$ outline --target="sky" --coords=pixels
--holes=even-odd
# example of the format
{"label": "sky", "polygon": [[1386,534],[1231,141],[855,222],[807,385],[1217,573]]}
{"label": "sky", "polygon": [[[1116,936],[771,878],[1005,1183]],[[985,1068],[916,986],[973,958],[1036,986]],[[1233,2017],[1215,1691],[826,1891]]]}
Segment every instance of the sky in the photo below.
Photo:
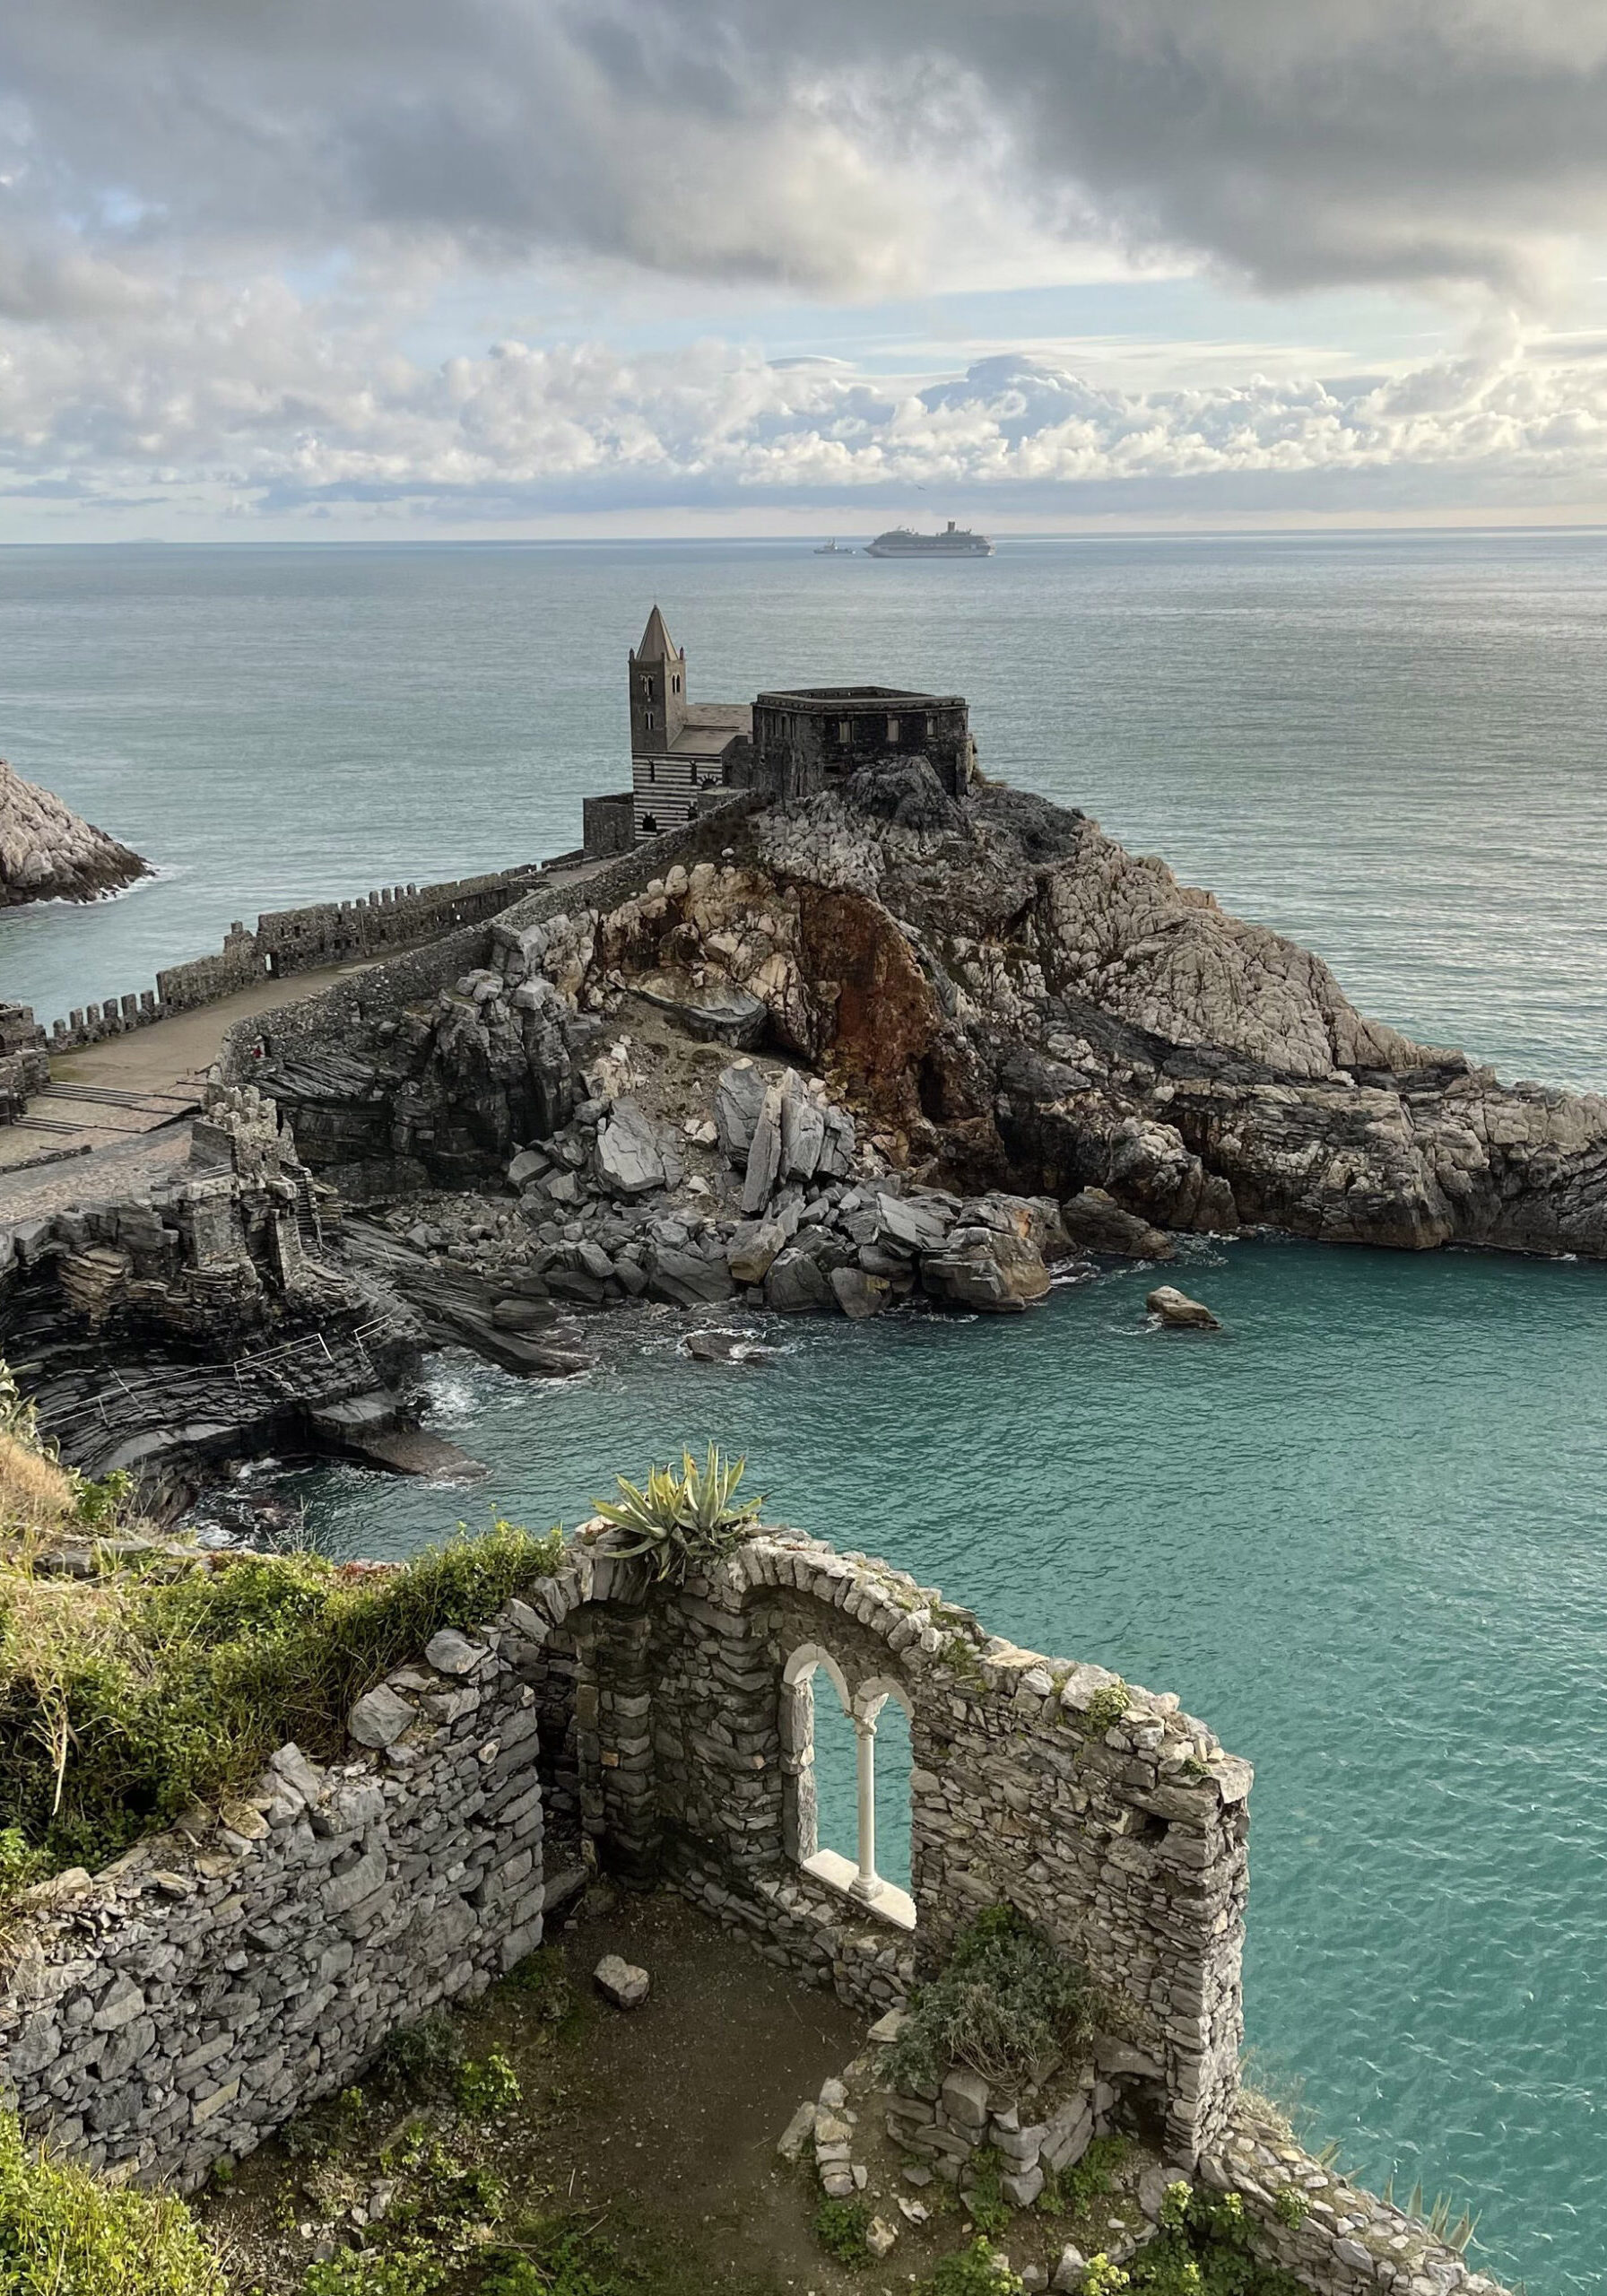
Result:
{"label": "sky", "polygon": [[0,11],[0,542],[871,533],[953,517],[994,532],[1607,521],[1607,6],[1600,0],[57,0]]}

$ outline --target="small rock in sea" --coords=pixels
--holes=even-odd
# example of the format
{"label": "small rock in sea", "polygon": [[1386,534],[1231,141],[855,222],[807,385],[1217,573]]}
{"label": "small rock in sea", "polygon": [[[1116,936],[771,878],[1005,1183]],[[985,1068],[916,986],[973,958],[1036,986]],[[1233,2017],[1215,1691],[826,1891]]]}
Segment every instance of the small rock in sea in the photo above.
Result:
{"label": "small rock in sea", "polygon": [[602,1958],[594,1971],[594,1981],[606,1998],[621,2010],[634,2010],[647,1998],[650,1981],[647,1970],[625,1961],[621,1956],[611,1953]]}
{"label": "small rock in sea", "polygon": [[1220,1329],[1220,1320],[1208,1308],[1171,1286],[1160,1286],[1147,1296],[1146,1306],[1167,1327],[1212,1330]]}

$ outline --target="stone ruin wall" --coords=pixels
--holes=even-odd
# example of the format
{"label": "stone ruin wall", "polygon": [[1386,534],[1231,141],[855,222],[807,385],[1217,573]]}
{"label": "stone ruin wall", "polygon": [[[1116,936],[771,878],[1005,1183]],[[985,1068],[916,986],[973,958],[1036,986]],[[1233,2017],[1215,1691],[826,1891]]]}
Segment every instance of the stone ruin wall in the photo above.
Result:
{"label": "stone ruin wall", "polygon": [[[445,2002],[470,2000],[541,1942],[545,1905],[571,1888],[582,1836],[600,1866],[638,1886],[666,1880],[766,1955],[877,2015],[941,1961],[955,1930],[985,1905],[1008,1899],[1090,1969],[1119,2027],[1095,2038],[1102,2103],[1151,2128],[1179,2167],[1242,2194],[1280,2260],[1321,2296],[1491,2296],[1494,2288],[1410,2220],[1333,2176],[1247,2112],[1237,2092],[1248,1770],[1167,1698],[1014,1648],[900,1572],[786,1531],[764,1531],[706,1580],[672,1593],[584,1534],[556,1574],[473,1634],[444,1631],[352,1709],[351,1755],[323,1769],[283,1747],[252,1794],[135,1848],[100,1875],[65,1874],[35,1891],[7,1937],[0,2008],[0,2068],[26,2127],[113,2175],[195,2187],[219,2157],[248,2152],[308,2103],[348,2083],[390,2033]],[[895,1694],[911,1716],[913,1933],[799,1868],[810,1836],[812,1744],[802,1660],[831,1668],[856,1704]],[[1288,2183],[1306,2192],[1311,2210],[1299,2229],[1281,2222],[1274,2196]],[[1118,1725],[1090,1703],[1120,1687],[1128,1707]]]}
{"label": "stone ruin wall", "polygon": [[492,945],[491,925],[508,937],[582,909],[607,912],[638,896],[679,862],[689,870],[699,860],[717,857],[729,843],[735,816],[756,810],[760,800],[734,792],[728,803],[682,831],[665,834],[613,858],[578,883],[565,873],[577,856],[563,856],[476,926],[455,930],[419,949],[391,956],[300,1003],[265,1010],[235,1022],[224,1037],[217,1072],[225,1083],[250,1083],[265,1048],[277,1059],[346,1052],[369,1031],[401,1018],[412,1005],[430,1002],[444,987],[484,963]]}

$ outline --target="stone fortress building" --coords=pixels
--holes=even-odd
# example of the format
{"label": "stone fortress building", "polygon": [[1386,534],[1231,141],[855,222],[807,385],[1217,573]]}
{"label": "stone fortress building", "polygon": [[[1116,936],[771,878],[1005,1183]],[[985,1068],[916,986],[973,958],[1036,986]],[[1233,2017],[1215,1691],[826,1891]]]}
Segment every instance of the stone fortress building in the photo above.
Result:
{"label": "stone fortress building", "polygon": [[761,691],[752,704],[691,701],[684,649],[676,648],[656,603],[638,646],[628,657],[632,786],[630,791],[585,801],[584,847],[588,857],[621,853],[656,835],[683,830],[736,790],[751,790],[777,801],[811,796],[864,764],[890,756],[922,756],[931,764],[948,794],[960,796],[969,785],[976,758],[965,699],[878,685],[803,688]]}

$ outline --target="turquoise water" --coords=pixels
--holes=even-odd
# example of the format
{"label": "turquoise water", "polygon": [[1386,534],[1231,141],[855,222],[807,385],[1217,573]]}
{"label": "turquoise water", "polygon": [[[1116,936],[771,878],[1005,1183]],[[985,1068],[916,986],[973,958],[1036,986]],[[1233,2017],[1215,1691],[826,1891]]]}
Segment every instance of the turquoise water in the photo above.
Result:
{"label": "turquoise water", "polygon": [[[1255,1241],[1196,1248],[1182,1277],[1225,1318],[1219,1338],[1146,1334],[1138,1272],[1060,1291],[1041,1313],[1002,1326],[913,1318],[782,1327],[783,1360],[763,1373],[689,1363],[662,1317],[604,1321],[605,1366],[576,1384],[531,1387],[456,1356],[432,1368],[435,1421],[491,1466],[485,1492],[465,1495],[328,1470],[296,1480],[332,1552],[406,1553],[491,1500],[536,1524],[578,1516],[614,1474],[708,1436],[746,1452],[772,1515],[890,1556],[1022,1639],[1176,1691],[1256,1766],[1247,2003],[1253,2040],[1304,2085],[1317,2126],[1364,2174],[1471,2199],[1490,2266],[1543,2296],[1607,2291],[1607,1722],[1598,1700],[1607,1633],[1607,1270],[1457,1255],[1420,1258]],[[52,1011],[140,979],[261,906],[477,867],[572,843],[582,791],[621,779],[621,656],[657,595],[707,695],[802,675],[934,682],[969,693],[989,770],[1089,806],[1115,834],[1321,949],[1364,1007],[1431,1039],[1462,1040],[1513,1073],[1607,1086],[1606,540],[1548,536],[1018,544],[981,568],[891,568],[761,546],[515,551],[0,552],[0,749],[171,872],[113,905],[0,917],[0,989]],[[883,1805],[884,1869],[898,1878],[895,1792]]]}
{"label": "turquoise water", "polygon": [[794,680],[906,683],[967,692],[987,770],[1093,812],[1112,834],[1323,952],[1362,1006],[1433,1041],[1464,1041],[1512,1073],[1607,1085],[1607,535],[1009,542],[992,561],[955,567],[818,558],[795,545],[0,550],[0,752],[168,873],[89,918],[56,908],[0,915],[0,993],[25,996],[47,1019],[215,944],[236,916],[565,850],[578,840],[581,796],[626,779],[624,658],[656,596],[688,656],[691,691],[716,700]]}
{"label": "turquoise water", "polygon": [[[1143,1326],[1142,1271],[1057,1291],[1043,1314],[995,1326],[913,1316],[865,1325],[770,1325],[787,1352],[769,1371],[699,1365],[678,1354],[667,1318],[608,1326],[611,1361],[588,1380],[536,1390],[463,1358],[436,1367],[437,1420],[492,1469],[471,1511],[494,1504],[534,1524],[580,1517],[612,1475],[709,1437],[745,1454],[770,1517],[895,1559],[1031,1646],[1107,1663],[1154,1689],[1174,1689],[1256,1766],[1247,1997],[1251,2041],[1303,2083],[1316,2125],[1369,2179],[1449,2191],[1480,2207],[1490,2263],[1541,2294],[1600,2288],[1607,2185],[1602,1896],[1607,1879],[1607,1723],[1600,1701],[1607,1574],[1601,1494],[1607,1452],[1607,1277],[1600,1269],[1459,1255],[1427,1258],[1255,1241],[1193,1248],[1182,1278],[1223,1316],[1220,1337],[1153,1335]],[[465,1502],[436,1491],[331,1471],[296,1479],[332,1552],[403,1554],[436,1535]],[[851,1850],[845,1742],[826,1832]],[[883,1870],[899,1879],[894,1811],[882,1797]]]}

